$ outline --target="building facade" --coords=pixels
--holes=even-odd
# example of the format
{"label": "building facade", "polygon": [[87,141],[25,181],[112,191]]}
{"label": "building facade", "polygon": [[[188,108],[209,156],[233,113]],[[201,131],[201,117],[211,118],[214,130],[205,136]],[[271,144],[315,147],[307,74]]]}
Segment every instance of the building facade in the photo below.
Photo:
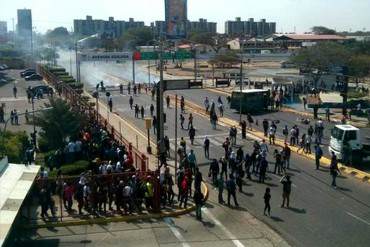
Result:
{"label": "building facade", "polygon": [[247,35],[253,37],[257,37],[255,36],[261,37],[270,35],[276,33],[276,23],[274,22],[266,22],[266,19],[261,19],[260,21],[256,22],[253,18],[249,18],[248,21],[242,21],[240,17],[238,17],[233,21],[226,21],[225,24],[225,33],[230,36],[234,36]]}
{"label": "building facade", "polygon": [[137,28],[144,27],[144,22],[140,21],[136,21],[132,18],[129,18],[129,21],[124,21],[116,20],[115,21],[113,17],[109,17],[107,21],[105,20],[93,19],[92,16],[86,16],[86,19],[74,19],[74,30],[75,34],[83,36],[88,36],[96,34],[102,35],[113,38],[117,38],[121,36],[128,30],[133,28]]}
{"label": "building facade", "polygon": [[187,34],[187,0],[165,0],[165,16],[166,30],[166,34],[167,38],[172,39],[176,39],[185,38]]}
{"label": "building facade", "polygon": [[0,36],[4,36],[7,35],[8,30],[7,29],[7,22],[5,21],[0,21]]}
{"label": "building facade", "polygon": [[208,22],[207,19],[200,18],[199,21],[188,21],[187,24],[187,31],[188,33],[193,32],[200,32],[213,33],[213,34],[217,33],[217,23],[215,22]]}
{"label": "building facade", "polygon": [[28,37],[30,37],[32,33],[32,14],[30,9],[18,9],[17,12],[17,34],[23,38]]}

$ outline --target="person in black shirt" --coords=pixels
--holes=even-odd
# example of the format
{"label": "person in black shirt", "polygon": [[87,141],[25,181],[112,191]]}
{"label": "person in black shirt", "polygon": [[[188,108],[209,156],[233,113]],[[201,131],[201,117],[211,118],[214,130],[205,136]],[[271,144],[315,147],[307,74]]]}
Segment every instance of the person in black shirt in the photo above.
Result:
{"label": "person in black shirt", "polygon": [[270,192],[270,188],[266,188],[266,190],[264,196],[264,200],[265,206],[264,211],[264,215],[266,215],[266,210],[269,216],[270,216],[271,207],[270,204],[271,196]]}
{"label": "person in black shirt", "polygon": [[290,176],[288,175],[285,176],[284,175],[280,181],[283,185],[283,201],[281,207],[284,207],[285,205],[285,201],[287,201],[287,208],[289,208],[290,196],[291,191],[291,187],[292,181],[291,183]]}

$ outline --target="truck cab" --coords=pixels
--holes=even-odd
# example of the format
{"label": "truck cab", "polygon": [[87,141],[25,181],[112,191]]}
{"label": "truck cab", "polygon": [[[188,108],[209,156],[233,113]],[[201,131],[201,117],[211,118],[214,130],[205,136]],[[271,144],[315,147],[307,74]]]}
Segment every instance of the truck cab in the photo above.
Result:
{"label": "truck cab", "polygon": [[358,151],[362,149],[363,148],[361,142],[360,134],[360,130],[357,128],[351,125],[337,125],[332,129],[331,134],[329,149],[329,153],[334,152],[336,155],[338,159],[342,160],[343,158],[343,152],[346,146],[353,152],[354,151]]}

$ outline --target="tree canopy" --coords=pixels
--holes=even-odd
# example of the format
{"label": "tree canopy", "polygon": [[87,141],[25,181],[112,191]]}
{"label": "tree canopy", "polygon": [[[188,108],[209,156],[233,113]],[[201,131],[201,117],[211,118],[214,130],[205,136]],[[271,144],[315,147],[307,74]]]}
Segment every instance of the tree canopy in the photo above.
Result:
{"label": "tree canopy", "polygon": [[351,45],[351,46],[331,42],[329,43],[321,43],[311,47],[301,49],[296,55],[291,57],[290,61],[306,71],[315,72],[319,77],[324,72],[328,72],[337,67],[348,67],[349,75],[356,77],[364,77],[370,74],[370,55],[365,52],[368,49],[366,44]]}
{"label": "tree canopy", "polygon": [[52,98],[48,104],[44,104],[48,107],[52,107],[52,109],[38,113],[35,117],[35,124],[41,128],[40,136],[42,140],[51,150],[60,148],[64,147],[67,138],[74,138],[78,135],[80,128],[82,118],[72,110],[66,101],[59,99],[54,99]]}
{"label": "tree canopy", "polygon": [[117,47],[120,48],[126,48],[135,49],[136,46],[144,46],[148,44],[152,39],[153,41],[153,35],[152,30],[148,27],[141,27],[139,28],[134,28],[130,29],[121,36],[117,41]]}
{"label": "tree canopy", "polygon": [[336,34],[336,31],[332,29],[322,26],[315,26],[311,28],[313,33],[320,35],[331,35]]}
{"label": "tree canopy", "polygon": [[193,32],[189,34],[189,40],[195,43],[204,44],[204,45],[208,45],[217,53],[219,52],[221,48],[226,47],[227,41],[227,40],[225,37],[215,34],[204,32]]}
{"label": "tree canopy", "polygon": [[241,60],[240,56],[235,52],[233,51],[228,51],[224,53],[219,53],[217,54],[211,59],[207,62],[213,65],[221,66],[223,67],[232,65],[239,64]]}

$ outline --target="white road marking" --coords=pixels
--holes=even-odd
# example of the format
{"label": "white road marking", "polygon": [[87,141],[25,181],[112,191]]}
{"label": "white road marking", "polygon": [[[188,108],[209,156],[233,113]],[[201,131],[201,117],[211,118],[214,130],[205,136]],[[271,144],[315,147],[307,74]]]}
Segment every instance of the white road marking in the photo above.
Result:
{"label": "white road marking", "polygon": [[190,247],[190,246],[186,241],[182,234],[180,232],[174,225],[170,218],[164,218],[165,223],[169,226],[170,229],[177,239],[181,242],[183,247]]}
{"label": "white road marking", "polygon": [[236,237],[236,236],[231,233],[214,215],[206,208],[202,208],[202,211],[213,221],[215,225],[219,226],[222,230],[227,236],[227,237],[231,239],[234,245],[238,247],[245,247]]}
{"label": "white road marking", "polygon": [[360,221],[365,224],[369,226],[370,226],[370,223],[363,219],[349,212],[346,212],[347,214],[356,219],[359,221]]}

